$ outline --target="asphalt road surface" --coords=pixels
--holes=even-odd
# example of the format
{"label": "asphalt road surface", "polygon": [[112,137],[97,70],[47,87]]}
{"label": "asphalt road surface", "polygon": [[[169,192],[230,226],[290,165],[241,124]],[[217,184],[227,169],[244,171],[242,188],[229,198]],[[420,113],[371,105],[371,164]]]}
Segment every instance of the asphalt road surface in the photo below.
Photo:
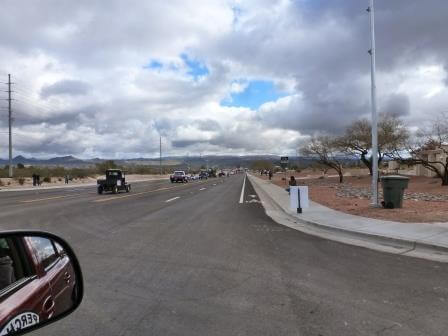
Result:
{"label": "asphalt road surface", "polygon": [[63,320],[34,333],[40,335],[306,335],[448,335],[448,265],[378,252],[334,242],[307,235],[277,224],[266,215],[248,179],[241,203],[240,199],[244,176],[240,174],[223,179],[174,185],[165,180],[134,184],[132,193],[97,195],[94,187],[41,191],[0,193],[0,222],[3,229],[35,229],[51,231],[67,239],[79,257],[85,280],[85,296],[81,308]]}

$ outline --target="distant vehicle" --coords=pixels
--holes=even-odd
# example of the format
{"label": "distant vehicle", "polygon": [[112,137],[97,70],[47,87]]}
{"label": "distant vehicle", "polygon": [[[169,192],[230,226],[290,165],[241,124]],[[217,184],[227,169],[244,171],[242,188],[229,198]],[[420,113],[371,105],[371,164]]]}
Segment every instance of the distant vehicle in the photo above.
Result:
{"label": "distant vehicle", "polygon": [[208,170],[208,177],[212,178],[216,178],[217,177],[216,170],[211,168]]}
{"label": "distant vehicle", "polygon": [[131,184],[126,183],[125,176],[125,172],[119,169],[107,169],[106,172],[106,179],[97,179],[97,190],[98,194],[102,194],[105,191],[110,191],[115,194],[122,190],[129,192],[131,189]]}
{"label": "distant vehicle", "polygon": [[199,176],[194,174],[191,174],[189,178],[190,178],[190,180],[194,181],[199,179]]}
{"label": "distant vehicle", "polygon": [[223,171],[220,171],[218,175],[218,177],[223,177],[227,174]]}
{"label": "distant vehicle", "polygon": [[185,183],[183,182],[187,183],[189,179],[185,172],[186,171],[175,171],[170,177],[170,179],[171,183],[178,182]]}
{"label": "distant vehicle", "polygon": [[201,171],[199,174],[199,179],[208,179],[208,173],[205,171]]}

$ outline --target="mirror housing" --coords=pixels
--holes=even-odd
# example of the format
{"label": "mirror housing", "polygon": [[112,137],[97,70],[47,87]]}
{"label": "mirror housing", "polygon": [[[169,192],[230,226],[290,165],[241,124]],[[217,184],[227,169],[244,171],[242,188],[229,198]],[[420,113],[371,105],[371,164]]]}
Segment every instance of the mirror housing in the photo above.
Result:
{"label": "mirror housing", "polygon": [[77,258],[73,250],[65,240],[51,233],[39,231],[5,231],[0,233],[0,335],[21,335],[43,327],[67,316],[79,307],[84,293],[82,272]]}

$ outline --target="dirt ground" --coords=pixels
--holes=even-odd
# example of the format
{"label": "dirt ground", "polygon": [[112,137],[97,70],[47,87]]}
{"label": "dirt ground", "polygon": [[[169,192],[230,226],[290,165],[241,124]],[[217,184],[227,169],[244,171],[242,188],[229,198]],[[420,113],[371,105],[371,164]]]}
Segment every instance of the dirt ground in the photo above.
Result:
{"label": "dirt ground", "polygon": [[[32,178],[25,178],[24,184],[20,184],[18,179],[12,178],[0,178],[0,189],[7,189],[28,188],[32,187]],[[89,177],[70,180],[68,185],[92,184],[96,183],[97,178],[106,178],[103,176],[96,177]],[[152,179],[156,179],[162,177],[159,175],[145,175],[131,174],[126,176],[126,181],[131,182],[141,180]],[[65,185],[64,177],[52,177],[50,183],[46,183],[41,181],[42,182],[41,187],[57,186],[61,185]],[[162,178],[168,178],[170,175],[163,175]]]}
{"label": "dirt ground", "polygon": [[[397,209],[371,208],[369,199],[364,195],[354,195],[346,192],[346,190],[368,192],[370,189],[371,178],[366,173],[366,171],[358,169],[349,171],[349,176],[345,176],[342,186],[337,177],[330,177],[322,178],[322,173],[306,170],[299,173],[295,172],[287,173],[287,178],[292,175],[299,179],[299,185],[309,185],[309,191],[310,199],[316,202],[339,211],[355,215],[367,217],[402,222],[425,223],[444,222],[448,222],[448,186],[441,186],[440,179],[410,176],[409,186],[405,193],[406,198],[403,203],[403,208]],[[274,174],[273,182],[279,186],[286,187],[283,174]],[[336,175],[331,171],[327,173],[330,176]],[[441,199],[436,201],[427,199]],[[378,188],[381,190],[381,183]],[[268,179],[264,175],[263,179]]]}

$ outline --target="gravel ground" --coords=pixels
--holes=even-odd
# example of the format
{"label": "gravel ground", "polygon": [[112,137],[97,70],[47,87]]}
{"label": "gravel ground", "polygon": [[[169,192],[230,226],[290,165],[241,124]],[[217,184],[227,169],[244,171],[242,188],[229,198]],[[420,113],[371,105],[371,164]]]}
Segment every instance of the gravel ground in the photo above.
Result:
{"label": "gravel ground", "polygon": [[[310,176],[305,173],[297,174],[293,174],[300,178],[299,185],[309,185],[310,198],[314,201],[339,211],[361,216],[403,222],[420,222],[425,223],[444,222],[448,222],[448,187],[441,185],[440,180],[432,178],[420,177],[411,177],[408,190],[406,190],[402,209],[394,209],[372,208],[370,205],[370,176],[352,176],[346,177],[343,184],[338,183],[337,177],[321,178],[314,176]],[[283,187],[285,186],[284,175],[278,173],[274,178],[273,182]],[[380,198],[382,201],[382,193],[380,184]]]}

